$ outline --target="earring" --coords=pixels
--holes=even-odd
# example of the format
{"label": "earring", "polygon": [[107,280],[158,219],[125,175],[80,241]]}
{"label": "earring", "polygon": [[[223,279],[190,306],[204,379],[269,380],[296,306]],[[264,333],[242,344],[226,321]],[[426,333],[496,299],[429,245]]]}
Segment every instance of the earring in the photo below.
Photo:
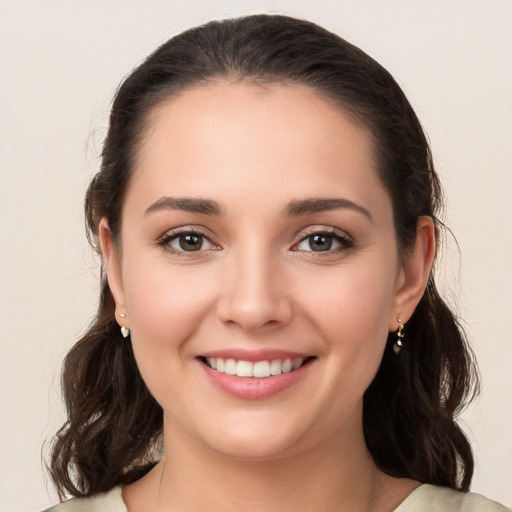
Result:
{"label": "earring", "polygon": [[399,326],[397,332],[397,339],[394,344],[393,346],[393,350],[395,354],[399,354],[403,345],[403,340],[404,336],[403,332],[404,326],[401,322],[401,318],[398,318]]}
{"label": "earring", "polygon": [[[121,333],[124,338],[127,338],[130,334],[130,329],[123,326],[121,326]],[[126,314],[121,312],[120,317],[124,319],[126,316]]]}

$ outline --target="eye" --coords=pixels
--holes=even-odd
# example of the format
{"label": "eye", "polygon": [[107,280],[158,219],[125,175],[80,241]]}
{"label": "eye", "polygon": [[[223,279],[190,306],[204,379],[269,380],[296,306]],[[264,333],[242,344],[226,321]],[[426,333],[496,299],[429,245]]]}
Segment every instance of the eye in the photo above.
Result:
{"label": "eye", "polygon": [[320,252],[334,252],[349,248],[353,246],[353,242],[348,238],[337,232],[315,232],[305,237],[297,244],[293,250],[322,253]]}
{"label": "eye", "polygon": [[194,231],[187,231],[173,234],[171,233],[167,234],[159,243],[159,245],[163,246],[168,250],[174,253],[190,253],[214,249],[217,247],[205,236],[201,233]]}

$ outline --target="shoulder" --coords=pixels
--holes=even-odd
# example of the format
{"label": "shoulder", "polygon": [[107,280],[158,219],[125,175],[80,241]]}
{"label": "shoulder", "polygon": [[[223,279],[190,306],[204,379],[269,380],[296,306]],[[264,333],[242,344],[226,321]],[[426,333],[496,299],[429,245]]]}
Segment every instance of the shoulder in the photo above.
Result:
{"label": "shoulder", "polygon": [[66,501],[48,509],[43,512],[128,512],[122,498],[122,491],[121,487],[117,487],[106,493],[100,494],[87,498],[73,499]]}
{"label": "shoulder", "polygon": [[427,484],[423,484],[414,490],[406,499],[394,512],[502,512],[506,512],[511,510],[496,502],[488,499],[476,493],[467,493],[459,492],[449,488],[436,486]]}

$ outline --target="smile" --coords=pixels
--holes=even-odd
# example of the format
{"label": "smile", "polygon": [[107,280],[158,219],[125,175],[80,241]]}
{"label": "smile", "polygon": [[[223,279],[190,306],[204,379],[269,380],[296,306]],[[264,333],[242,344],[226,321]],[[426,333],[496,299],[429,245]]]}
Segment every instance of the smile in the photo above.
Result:
{"label": "smile", "polygon": [[211,357],[204,358],[205,364],[217,372],[229,375],[235,375],[239,377],[264,378],[294,371],[302,367],[306,360],[305,358],[293,358],[265,360],[254,362],[243,360],[228,359]]}
{"label": "smile", "polygon": [[237,398],[252,400],[265,399],[284,391],[303,380],[315,364],[317,357],[311,355],[278,350],[247,351],[241,350],[225,350],[199,356],[196,358],[209,381],[222,392]]}

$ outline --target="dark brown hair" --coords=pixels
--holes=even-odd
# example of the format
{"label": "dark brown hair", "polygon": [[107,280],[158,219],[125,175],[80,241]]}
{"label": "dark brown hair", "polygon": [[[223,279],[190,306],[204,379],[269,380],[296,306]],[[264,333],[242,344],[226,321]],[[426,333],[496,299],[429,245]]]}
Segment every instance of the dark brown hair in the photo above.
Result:
{"label": "dark brown hair", "polygon": [[[300,84],[309,86],[331,101],[370,133],[379,174],[392,199],[396,234],[401,251],[406,252],[414,244],[419,216],[431,216],[440,229],[441,190],[424,132],[410,104],[391,75],[363,51],[313,23],[282,16],[257,15],[207,24],[184,32],[165,43],[132,72],[118,90],[112,106],[108,131],[103,148],[101,169],[88,188],[85,206],[88,234],[96,250],[99,219],[106,216],[115,241],[119,237],[122,204],[149,112],[159,103],[188,88],[218,80]],[[390,334],[380,369],[364,396],[363,424],[367,445],[377,465],[388,474],[468,491],[473,471],[472,449],[454,417],[473,395],[477,382],[472,357],[457,319],[438,294],[432,272],[424,295],[406,327],[407,342],[398,356],[393,351],[394,334]],[[61,495],[88,496],[135,480],[150,469],[162,429],[162,410],[148,391],[138,371],[130,344],[122,339],[114,315],[114,301],[103,272],[99,310],[93,324],[65,358],[62,380],[68,419],[54,439],[48,470]]]}

